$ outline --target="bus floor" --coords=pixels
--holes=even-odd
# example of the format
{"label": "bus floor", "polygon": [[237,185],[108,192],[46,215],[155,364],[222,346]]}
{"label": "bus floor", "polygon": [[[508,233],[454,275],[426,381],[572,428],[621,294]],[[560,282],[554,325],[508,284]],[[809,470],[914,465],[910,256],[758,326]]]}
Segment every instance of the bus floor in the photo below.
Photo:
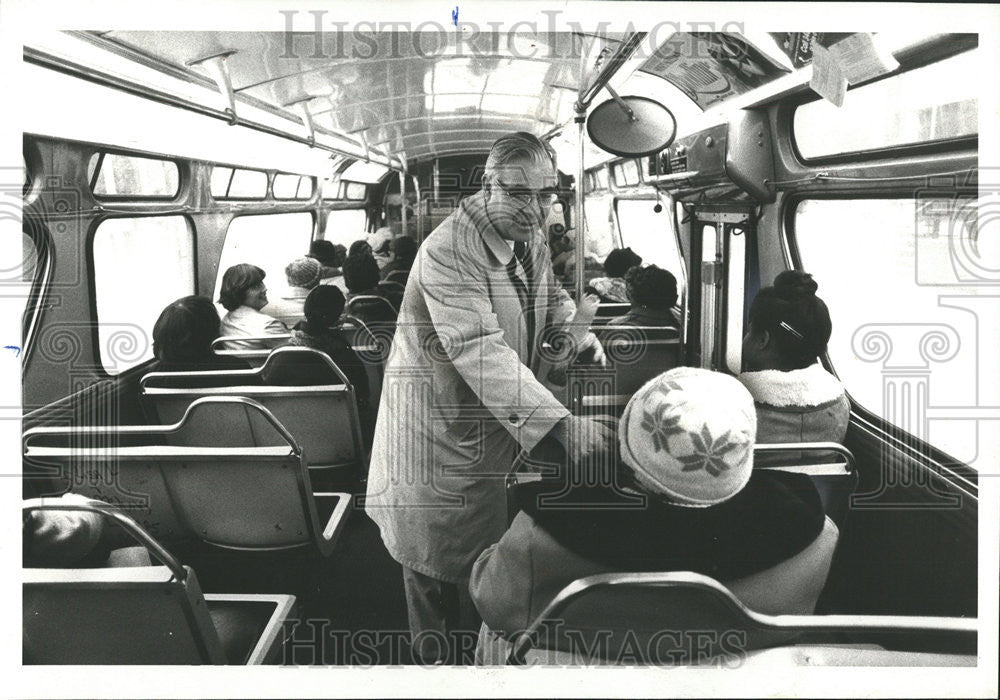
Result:
{"label": "bus floor", "polygon": [[293,629],[285,631],[286,642],[279,663],[287,665],[339,665],[362,666],[412,664],[401,566],[390,557],[382,542],[378,528],[361,510],[354,510],[332,556],[324,559],[313,553],[250,553],[222,551],[201,546],[190,546],[176,553],[196,572],[203,593],[270,593],[293,594],[297,599],[297,612]]}

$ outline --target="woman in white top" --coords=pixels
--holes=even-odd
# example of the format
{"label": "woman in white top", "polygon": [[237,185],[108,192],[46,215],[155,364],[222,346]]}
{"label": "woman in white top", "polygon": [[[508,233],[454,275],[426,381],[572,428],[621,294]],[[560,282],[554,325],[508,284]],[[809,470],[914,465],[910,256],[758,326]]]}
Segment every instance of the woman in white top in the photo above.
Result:
{"label": "woman in white top", "polygon": [[[224,273],[219,302],[229,311],[221,321],[220,329],[222,336],[258,336],[287,334],[290,330],[280,321],[259,311],[268,304],[267,289],[263,282],[266,273],[255,265],[243,263],[231,267]],[[268,349],[281,344],[283,340],[274,341],[250,341],[230,342],[225,345],[229,349]]]}

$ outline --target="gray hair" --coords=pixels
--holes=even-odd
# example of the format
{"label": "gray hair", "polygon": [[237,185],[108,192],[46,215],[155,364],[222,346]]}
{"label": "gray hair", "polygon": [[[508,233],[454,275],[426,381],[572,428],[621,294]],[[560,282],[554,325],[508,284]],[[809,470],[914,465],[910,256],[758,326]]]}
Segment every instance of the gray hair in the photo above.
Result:
{"label": "gray hair", "polygon": [[549,164],[556,170],[556,163],[555,152],[548,144],[532,134],[525,132],[515,132],[501,137],[494,142],[486,162],[483,180],[485,186],[495,182],[499,174],[510,168],[512,164],[527,161],[537,165],[544,164]]}

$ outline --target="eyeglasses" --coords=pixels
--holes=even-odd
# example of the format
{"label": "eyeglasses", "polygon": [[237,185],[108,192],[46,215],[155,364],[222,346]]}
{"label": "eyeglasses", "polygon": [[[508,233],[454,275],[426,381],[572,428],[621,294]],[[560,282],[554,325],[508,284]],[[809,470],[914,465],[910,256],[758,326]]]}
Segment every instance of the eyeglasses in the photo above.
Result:
{"label": "eyeglasses", "polygon": [[516,186],[507,185],[497,179],[496,183],[501,190],[503,190],[508,197],[517,208],[523,208],[531,204],[537,199],[542,206],[549,206],[558,194],[558,188],[554,187],[545,188],[537,190]]}

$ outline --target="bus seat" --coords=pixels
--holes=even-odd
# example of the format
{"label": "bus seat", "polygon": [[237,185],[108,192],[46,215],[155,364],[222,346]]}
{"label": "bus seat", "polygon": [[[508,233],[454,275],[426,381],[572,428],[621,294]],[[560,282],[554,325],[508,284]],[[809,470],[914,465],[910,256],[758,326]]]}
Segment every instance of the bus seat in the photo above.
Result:
{"label": "bus seat", "polygon": [[115,519],[162,563],[154,565],[113,568],[57,569],[25,569],[23,588],[23,664],[188,664],[259,664],[274,660],[281,647],[283,625],[295,609],[295,596],[223,594],[203,595],[194,571],[182,565],[133,520],[118,512]]}
{"label": "bus seat", "polygon": [[[223,548],[267,550],[310,547],[329,557],[344,527],[353,503],[348,493],[314,493],[301,446],[263,405],[242,396],[211,396],[193,400],[176,423],[162,426],[129,426],[113,428],[36,428],[25,433],[27,453],[49,457],[53,454],[72,463],[114,465],[121,483],[133,483],[132,471],[159,473],[158,492],[148,495],[148,518],[157,529],[181,536],[192,536]],[[31,446],[32,442],[67,434],[86,441],[103,434],[111,437],[112,446],[77,448]],[[219,446],[221,431],[242,420],[245,434],[263,442],[238,445],[231,434],[226,434],[227,446]],[[164,438],[175,444],[145,444],[116,447],[115,437],[145,435],[159,443]],[[96,499],[102,497],[84,484],[73,490]]]}
{"label": "bus seat", "polygon": [[670,327],[621,326],[596,326],[592,329],[604,348],[609,368],[571,367],[571,376],[578,382],[583,381],[587,388],[582,392],[570,390],[570,395],[575,403],[574,410],[579,412],[620,415],[629,398],[645,383],[663,372],[681,365],[682,359],[682,348],[678,329]]}
{"label": "bus seat", "polygon": [[852,647],[871,651],[874,635],[885,641],[887,632],[923,636],[916,651],[975,656],[977,625],[976,619],[927,617],[835,615],[823,616],[793,614],[769,615],[752,609],[725,585],[709,577],[690,572],[663,573],[617,573],[592,575],[569,584],[512,644],[491,633],[481,637],[476,660],[496,664],[498,651],[509,650],[506,663],[583,665],[606,664],[698,664],[729,657],[739,660],[756,649],[797,644],[826,644],[849,637]]}
{"label": "bus seat", "polygon": [[404,284],[386,279],[378,283],[378,288],[381,295],[385,297],[396,310],[401,308],[402,301],[405,290]]}
{"label": "bus seat", "polygon": [[358,318],[369,324],[373,322],[383,322],[387,323],[394,322],[398,314],[397,308],[385,297],[377,295],[358,295],[348,300],[345,306],[344,314]]}
{"label": "bus seat", "polygon": [[605,325],[610,319],[625,315],[631,310],[631,303],[602,302],[598,306],[593,323],[595,325]]}
{"label": "bus seat", "polygon": [[[152,373],[142,378],[141,385],[143,399],[162,423],[177,421],[198,398],[217,396],[245,396],[261,404],[291,433],[303,448],[314,482],[324,488],[336,482],[338,475],[351,472],[362,474],[366,471],[367,454],[362,440],[360,418],[353,387],[337,366],[326,354],[307,348],[285,347],[274,350],[263,366],[255,370],[246,370],[188,373]],[[180,445],[259,446],[282,444],[282,437],[271,429],[263,415],[242,405],[226,405],[167,437],[170,443]],[[230,382],[234,373],[254,379],[246,385],[234,386]],[[308,380],[331,382],[313,386],[294,385]],[[213,376],[219,379],[218,386],[207,386]],[[272,386],[277,383],[292,386]]]}
{"label": "bus seat", "polygon": [[211,343],[211,348],[214,354],[222,356],[231,356],[238,357],[249,363],[252,368],[261,367],[276,345],[283,346],[291,339],[291,334],[276,334],[263,336],[220,336]]}
{"label": "bus seat", "polygon": [[387,274],[384,281],[397,283],[405,288],[409,275],[409,270],[393,270]]}
{"label": "bus seat", "polygon": [[840,527],[844,526],[850,507],[850,499],[857,487],[858,474],[852,452],[839,443],[825,442],[821,443],[806,443],[758,444],[754,446],[754,468],[796,472],[808,475],[819,493],[825,513]]}

